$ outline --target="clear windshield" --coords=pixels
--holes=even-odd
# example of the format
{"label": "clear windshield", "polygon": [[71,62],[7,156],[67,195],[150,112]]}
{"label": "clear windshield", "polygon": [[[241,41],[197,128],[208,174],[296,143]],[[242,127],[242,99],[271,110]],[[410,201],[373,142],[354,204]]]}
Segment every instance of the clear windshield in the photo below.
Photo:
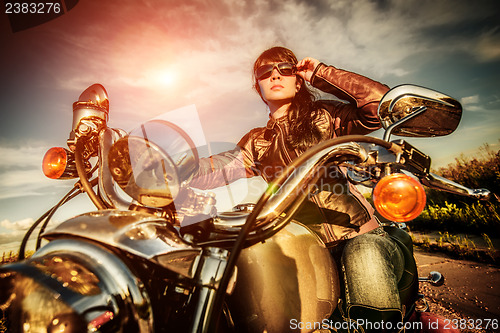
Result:
{"label": "clear windshield", "polygon": [[[196,213],[213,214],[213,210],[208,212],[206,205],[215,206],[217,212],[229,211],[238,204],[256,201],[264,191],[267,185],[261,177],[247,178],[247,167],[242,162],[240,149],[233,143],[218,142],[209,144],[206,142],[195,106],[188,106],[159,116],[138,126],[127,135],[114,143],[109,152],[109,170],[114,180],[124,192],[140,204],[147,207],[164,208],[164,207],[175,208],[176,213],[192,215]],[[210,202],[215,197],[215,203]]]}

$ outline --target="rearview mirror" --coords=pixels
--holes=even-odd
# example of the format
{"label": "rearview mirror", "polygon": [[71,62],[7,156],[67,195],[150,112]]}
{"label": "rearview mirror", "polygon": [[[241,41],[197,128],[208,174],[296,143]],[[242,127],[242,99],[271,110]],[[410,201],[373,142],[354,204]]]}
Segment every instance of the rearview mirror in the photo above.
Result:
{"label": "rearview mirror", "polygon": [[392,89],[386,93],[380,102],[378,110],[378,116],[380,121],[386,132],[384,136],[384,140],[388,140],[391,134],[409,137],[430,137],[447,135],[453,132],[457,127],[460,121],[462,112],[462,106],[458,101],[448,96],[433,90],[418,86],[412,85],[401,85]]}

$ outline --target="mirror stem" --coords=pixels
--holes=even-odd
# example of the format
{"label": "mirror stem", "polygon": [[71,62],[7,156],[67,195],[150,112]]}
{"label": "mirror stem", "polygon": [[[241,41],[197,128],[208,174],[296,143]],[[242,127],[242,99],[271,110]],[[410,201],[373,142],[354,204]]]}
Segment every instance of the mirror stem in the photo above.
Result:
{"label": "mirror stem", "polygon": [[386,129],[385,133],[384,134],[383,140],[388,141],[389,141],[391,134],[393,129],[397,127],[402,123],[406,122],[410,119],[411,119],[427,110],[427,106],[420,106],[419,108],[410,115],[394,123]]}

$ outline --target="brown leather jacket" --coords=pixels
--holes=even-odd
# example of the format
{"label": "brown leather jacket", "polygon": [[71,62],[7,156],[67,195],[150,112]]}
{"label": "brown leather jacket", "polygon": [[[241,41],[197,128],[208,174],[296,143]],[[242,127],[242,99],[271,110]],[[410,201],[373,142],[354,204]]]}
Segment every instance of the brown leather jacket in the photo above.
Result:
{"label": "brown leather jacket", "polygon": [[[275,120],[271,118],[265,127],[255,128],[248,133],[239,141],[237,149],[212,156],[201,160],[199,171],[190,186],[204,189],[218,187],[244,177],[261,176],[269,182],[282,172],[291,161],[304,152],[288,148],[285,141],[289,126],[287,116]],[[318,101],[315,120],[313,120],[325,139],[354,134],[367,134],[379,128],[380,124],[377,115],[377,109],[379,101],[389,88],[382,84],[360,75],[320,63],[314,71],[311,81],[312,86],[337,97],[345,101],[336,100]],[[339,170],[335,169],[328,173],[331,177],[322,181],[321,190],[309,199],[295,218],[307,224],[319,234],[325,243],[333,243],[342,238],[349,238],[379,226],[373,216],[373,208]]]}

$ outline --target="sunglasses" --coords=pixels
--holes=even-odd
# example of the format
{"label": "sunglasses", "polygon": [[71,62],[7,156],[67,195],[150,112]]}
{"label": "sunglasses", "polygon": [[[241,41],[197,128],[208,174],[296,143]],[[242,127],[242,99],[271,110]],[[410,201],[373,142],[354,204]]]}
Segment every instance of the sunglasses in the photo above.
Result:
{"label": "sunglasses", "polygon": [[296,68],[294,64],[286,62],[279,62],[281,63],[272,64],[268,64],[261,66],[256,70],[255,75],[258,80],[262,80],[268,78],[272,75],[273,70],[276,68],[279,73],[284,76],[290,76],[295,74],[296,72]]}

